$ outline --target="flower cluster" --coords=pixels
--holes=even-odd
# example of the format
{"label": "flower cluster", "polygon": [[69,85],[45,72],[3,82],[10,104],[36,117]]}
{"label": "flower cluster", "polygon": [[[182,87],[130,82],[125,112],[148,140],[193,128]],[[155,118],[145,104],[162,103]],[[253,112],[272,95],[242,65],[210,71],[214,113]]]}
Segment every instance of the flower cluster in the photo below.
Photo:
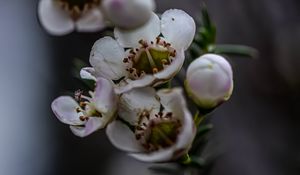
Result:
{"label": "flower cluster", "polygon": [[[193,18],[184,11],[177,9],[169,9],[159,16],[153,12],[154,6],[153,1],[146,0],[41,0],[39,7],[39,15],[43,26],[52,34],[65,34],[75,29],[79,31],[90,31],[104,27],[102,14],[115,25],[113,36],[106,36],[96,41],[91,50],[89,61],[92,67],[83,67],[80,72],[80,78],[95,81],[95,88],[87,93],[79,90],[75,92],[74,97],[66,96],[60,96],[53,101],[51,107],[56,117],[62,122],[69,125],[72,132],[79,137],[85,137],[100,129],[106,129],[106,134],[113,145],[136,159],[147,162],[165,162],[177,160],[188,154],[195,138],[198,125],[189,109],[181,87],[172,88],[168,87],[161,88],[161,86],[170,82],[182,68],[185,60],[185,52],[193,42],[196,32],[196,25]],[[211,54],[204,54],[192,62],[187,69],[185,84],[185,89],[191,100],[201,109],[209,110],[213,109],[230,98],[233,88],[233,80],[231,66],[222,56]]]}

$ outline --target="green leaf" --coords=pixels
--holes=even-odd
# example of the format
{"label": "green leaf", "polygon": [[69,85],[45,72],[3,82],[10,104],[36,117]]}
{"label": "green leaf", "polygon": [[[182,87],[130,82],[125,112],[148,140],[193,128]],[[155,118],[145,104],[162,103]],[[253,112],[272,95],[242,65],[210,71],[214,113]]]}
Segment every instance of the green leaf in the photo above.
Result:
{"label": "green leaf", "polygon": [[200,126],[197,130],[196,138],[199,138],[203,136],[207,133],[213,129],[213,125],[211,124],[208,124]]}
{"label": "green leaf", "polygon": [[95,85],[96,85],[94,80],[91,80],[81,79],[80,74],[80,72],[83,67],[87,67],[89,65],[80,59],[79,58],[75,58],[73,62],[73,68],[72,73],[74,77],[80,80],[83,84],[84,85],[91,90],[94,90],[95,89]]}
{"label": "green leaf", "polygon": [[218,54],[226,54],[231,55],[244,56],[253,58],[257,58],[258,56],[258,51],[254,48],[247,46],[242,45],[224,44],[217,44],[212,48],[210,52]]}
{"label": "green leaf", "polygon": [[206,163],[206,162],[203,158],[194,156],[191,156],[191,161],[190,166],[191,166],[201,169],[205,167]]}
{"label": "green leaf", "polygon": [[189,154],[185,154],[179,161],[181,162],[178,162],[185,166],[189,166],[196,167],[202,169],[205,165],[205,160],[203,158],[195,156],[190,156]]}

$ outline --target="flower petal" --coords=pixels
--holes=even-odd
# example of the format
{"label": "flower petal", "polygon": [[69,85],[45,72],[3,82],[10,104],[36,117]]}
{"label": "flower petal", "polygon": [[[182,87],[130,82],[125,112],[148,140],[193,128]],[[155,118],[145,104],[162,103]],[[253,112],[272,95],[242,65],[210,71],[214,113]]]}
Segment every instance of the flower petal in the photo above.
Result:
{"label": "flower petal", "polygon": [[185,50],[189,47],[192,42],[193,41],[196,30],[196,26],[194,21],[192,17],[190,16],[185,12],[181,10],[176,9],[172,9],[164,12],[162,16],[161,23],[161,31],[163,35],[167,40],[167,41],[171,43],[172,47],[176,48],[177,49],[182,48]]}
{"label": "flower petal", "polygon": [[131,90],[135,88],[139,88],[148,86],[153,84],[156,78],[154,76],[150,75],[144,75],[142,78],[135,80],[126,79],[127,83],[126,84],[122,84],[118,87],[116,87],[115,91],[117,94],[121,94]]}
{"label": "flower petal", "polygon": [[180,70],[182,68],[185,58],[184,51],[183,49],[179,49],[176,53],[176,54],[175,58],[174,58],[172,63],[162,71],[155,74],[154,75],[157,79],[161,79],[168,80],[175,76]]}
{"label": "flower petal", "polygon": [[[185,107],[183,108],[184,116],[184,117],[182,129],[178,136],[176,143],[176,148],[177,150],[181,150],[186,149],[187,152],[191,146],[192,143],[194,139],[196,132],[196,128],[194,123],[193,118],[191,114],[187,108]],[[176,157],[180,156],[181,155],[176,155]]]}
{"label": "flower petal", "polygon": [[119,28],[115,28],[114,33],[114,37],[115,35],[116,39],[123,47],[128,48],[135,48],[140,46],[139,43],[139,42],[141,39],[147,41],[147,42],[154,41],[156,38],[160,33],[160,20],[158,16],[154,13],[152,13],[152,15],[148,22],[139,28],[132,30],[123,30]]}
{"label": "flower petal", "polygon": [[172,112],[176,118],[177,118],[183,123],[182,128],[178,136],[176,143],[174,147],[175,149],[173,157],[175,159],[181,156],[188,151],[192,143],[195,136],[195,127],[192,116],[187,107],[185,98],[184,98],[183,94],[183,90],[180,88],[175,88],[171,89],[163,89],[158,91],[157,94],[160,98],[161,100],[161,104],[165,107],[165,111]]}
{"label": "flower petal", "polygon": [[130,91],[121,95],[119,104],[120,104],[118,113],[121,118],[133,125],[137,122],[142,112],[147,111],[158,113],[160,108],[160,104],[157,98],[156,99],[156,94],[155,89],[150,87],[145,87],[147,88],[137,88]]}
{"label": "flower petal", "polygon": [[123,60],[125,57],[125,52],[124,50],[113,38],[109,37],[104,37],[95,42],[95,43],[92,48],[90,55],[90,63],[94,68],[97,74],[98,75],[107,79],[114,80],[118,80],[123,77],[127,75],[125,64],[124,65]]}
{"label": "flower petal", "polygon": [[186,108],[185,99],[183,96],[181,88],[174,88],[170,89],[162,89],[157,92],[157,94],[160,98],[160,102],[163,106],[166,111],[174,113],[174,115],[180,119],[183,119],[184,116],[183,115],[184,113],[182,109]]}
{"label": "flower petal", "polygon": [[134,29],[141,26],[147,22],[150,18],[155,5],[154,0],[104,0],[102,3],[102,7],[104,10],[107,18],[116,26],[123,29]]}
{"label": "flower petal", "polygon": [[111,143],[117,148],[124,151],[131,152],[139,152],[143,151],[143,147],[137,141],[134,134],[129,128],[129,127],[124,124],[120,121],[119,120],[115,120],[107,126],[106,133]]}
{"label": "flower petal", "polygon": [[75,26],[76,24],[76,30],[80,32],[95,32],[100,30],[107,26],[105,22],[102,14],[99,8],[94,8],[90,10],[76,21]]}
{"label": "flower petal", "polygon": [[99,77],[97,80],[96,85],[93,101],[98,112],[99,111],[102,115],[102,119],[105,124],[111,120],[116,112],[117,108],[117,97],[115,93],[111,82],[108,80]]}
{"label": "flower petal", "polygon": [[87,122],[86,122],[84,126],[70,126],[70,128],[74,135],[81,137],[84,137],[89,135],[99,129],[103,127],[102,119],[98,117],[90,117]]}
{"label": "flower petal", "polygon": [[83,79],[92,80],[96,81],[95,73],[95,69],[91,67],[85,67],[81,69],[80,72],[80,77]]}
{"label": "flower petal", "polygon": [[51,107],[54,113],[58,119],[62,122],[66,124],[73,125],[81,125],[85,123],[85,122],[80,120],[79,118],[82,114],[81,113],[77,113],[77,108],[80,108],[78,104],[72,97],[66,96],[61,96],[57,98],[52,102]]}
{"label": "flower petal", "polygon": [[167,149],[163,149],[149,153],[134,153],[128,154],[138,160],[145,162],[166,162],[172,160],[174,151],[173,148],[174,147],[171,147]]}
{"label": "flower petal", "polygon": [[73,31],[75,27],[74,21],[70,18],[69,14],[65,12],[61,7],[52,0],[40,0],[38,7],[38,15],[41,24],[47,32],[53,35],[64,35],[69,33]]}

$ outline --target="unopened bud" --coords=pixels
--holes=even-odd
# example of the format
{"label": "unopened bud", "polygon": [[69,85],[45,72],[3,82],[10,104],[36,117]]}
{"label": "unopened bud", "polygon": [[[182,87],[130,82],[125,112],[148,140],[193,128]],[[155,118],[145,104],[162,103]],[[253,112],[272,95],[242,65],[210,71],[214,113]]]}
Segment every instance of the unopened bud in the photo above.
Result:
{"label": "unopened bud", "polygon": [[147,22],[150,18],[153,10],[154,10],[155,6],[155,4],[154,0],[105,0],[102,2],[102,6],[104,10],[106,17],[116,26],[120,28],[127,29],[134,29],[141,26]]}
{"label": "unopened bud", "polygon": [[185,83],[185,87],[189,95],[199,107],[206,109],[210,109],[214,108],[230,98],[233,88],[233,76],[232,69],[230,65],[226,59],[221,56],[213,54],[206,54],[194,60],[189,66],[187,70],[186,80]]}

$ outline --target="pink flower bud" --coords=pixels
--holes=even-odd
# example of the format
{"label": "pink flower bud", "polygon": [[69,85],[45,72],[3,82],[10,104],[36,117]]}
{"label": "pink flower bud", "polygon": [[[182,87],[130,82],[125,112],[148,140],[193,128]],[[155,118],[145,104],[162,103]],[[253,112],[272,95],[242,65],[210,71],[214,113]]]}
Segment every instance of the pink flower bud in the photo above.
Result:
{"label": "pink flower bud", "polygon": [[154,0],[104,0],[102,4],[105,13],[107,18],[116,26],[120,28],[127,29],[133,29],[138,27],[146,23],[150,18],[155,6]]}
{"label": "pink flower bud", "polygon": [[207,54],[198,58],[191,63],[188,68],[186,78],[185,86],[187,91],[190,96],[199,107],[207,109],[213,108],[217,106],[223,102],[229,99],[232,93],[233,87],[233,76],[232,69],[230,65],[226,59],[221,56],[213,54]]}

